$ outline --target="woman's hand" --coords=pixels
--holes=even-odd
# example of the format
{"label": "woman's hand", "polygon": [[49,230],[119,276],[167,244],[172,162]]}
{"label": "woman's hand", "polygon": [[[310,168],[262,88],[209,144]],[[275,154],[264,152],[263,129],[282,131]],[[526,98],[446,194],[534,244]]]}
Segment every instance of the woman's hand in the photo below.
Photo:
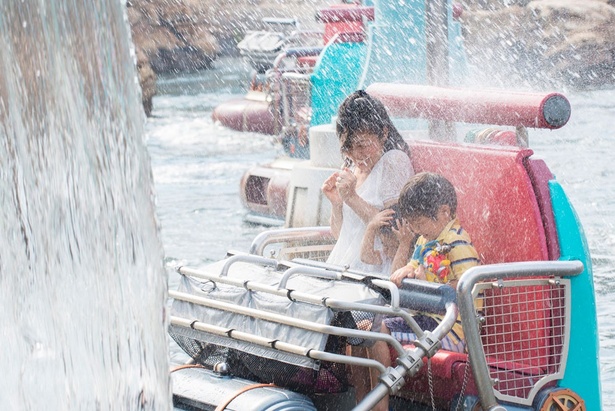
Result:
{"label": "woman's hand", "polygon": [[396,224],[398,228],[392,227],[392,230],[397,239],[400,244],[406,242],[410,242],[414,239],[415,235],[409,224],[407,220],[402,218],[403,219],[397,219]]}
{"label": "woman's hand", "polygon": [[390,225],[393,219],[393,215],[395,211],[391,209],[384,209],[374,216],[374,218],[370,221],[368,225],[368,229],[372,229],[374,230],[378,229],[383,226]]}
{"label": "woman's hand", "polygon": [[344,202],[347,202],[351,198],[356,195],[356,189],[357,179],[353,172],[348,168],[344,168],[338,175],[336,179],[336,186],[338,190],[339,195]]}
{"label": "woman's hand", "polygon": [[341,206],[343,202],[342,198],[340,195],[336,186],[337,178],[338,180],[340,173],[336,172],[330,176],[326,179],[321,188],[323,193],[329,200],[333,206]]}

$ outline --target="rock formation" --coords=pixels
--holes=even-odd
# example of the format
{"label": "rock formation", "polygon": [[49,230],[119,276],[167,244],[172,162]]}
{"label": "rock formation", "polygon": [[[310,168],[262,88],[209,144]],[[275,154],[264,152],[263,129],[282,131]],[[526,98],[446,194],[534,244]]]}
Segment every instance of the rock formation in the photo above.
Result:
{"label": "rock formation", "polygon": [[482,73],[481,78],[486,78],[507,85],[524,83],[533,86],[553,86],[579,88],[589,88],[615,84],[615,0],[517,0],[499,1],[472,0],[465,2],[466,9],[462,17],[464,36],[470,62]]}
{"label": "rock formation", "polygon": [[263,17],[296,17],[303,27],[316,26],[314,11],[336,1],[314,0],[127,0],[127,12],[137,53],[140,82],[143,90],[143,103],[146,114],[150,115],[152,107],[152,98],[156,91],[155,84],[157,74],[186,72],[209,68],[221,51],[230,54],[236,53],[236,45],[248,29],[260,29],[260,22]]}
{"label": "rock formation", "polygon": [[[474,72],[480,73],[480,84],[487,86],[549,86],[583,88],[615,84],[615,0],[460,0],[465,8],[461,18],[468,58]],[[247,30],[260,28],[261,17],[297,17],[303,28],[319,28],[314,18],[317,9],[339,2],[332,0],[128,0],[128,13],[139,58],[141,80],[144,85],[144,105],[151,107],[151,97],[155,91],[154,73],[176,73],[208,68],[220,52],[236,53],[235,46]]]}
{"label": "rock formation", "polygon": [[200,17],[204,15],[187,1],[132,0],[127,3],[129,19],[132,29],[134,43],[146,56],[154,72],[158,74],[172,72],[193,71],[210,67],[218,52],[218,45],[216,40],[209,30],[209,24]]}

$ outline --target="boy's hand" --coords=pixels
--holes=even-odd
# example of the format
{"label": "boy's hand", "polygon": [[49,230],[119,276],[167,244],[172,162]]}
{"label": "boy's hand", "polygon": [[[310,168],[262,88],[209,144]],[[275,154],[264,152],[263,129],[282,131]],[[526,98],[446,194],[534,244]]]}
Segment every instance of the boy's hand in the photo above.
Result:
{"label": "boy's hand", "polygon": [[409,265],[407,265],[397,270],[390,276],[390,280],[399,287],[401,286],[401,283],[403,279],[408,278],[415,278],[415,268]]}
{"label": "boy's hand", "polygon": [[420,266],[416,268],[414,272],[414,277],[415,279],[426,280],[426,278],[425,267],[422,265],[418,265]]}
{"label": "boy's hand", "polygon": [[416,268],[409,264],[397,270],[390,276],[390,280],[400,287],[403,279],[408,278],[413,279],[426,280],[425,268],[421,265]]}

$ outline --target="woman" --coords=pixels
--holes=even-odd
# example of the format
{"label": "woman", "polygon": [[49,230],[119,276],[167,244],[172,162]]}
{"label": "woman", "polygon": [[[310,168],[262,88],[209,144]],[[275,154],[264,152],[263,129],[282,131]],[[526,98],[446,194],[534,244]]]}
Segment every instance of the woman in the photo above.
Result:
{"label": "woman", "polygon": [[409,147],[393,124],[383,104],[360,89],[348,96],[339,108],[336,130],[341,146],[341,153],[345,160],[343,170],[334,173],[323,183],[322,191],[332,204],[331,229],[337,241],[327,261],[332,264],[347,265],[351,268],[372,272],[376,267],[361,262],[360,257],[361,244],[368,222],[381,210],[395,203],[403,186],[414,173],[409,158],[410,152]]}

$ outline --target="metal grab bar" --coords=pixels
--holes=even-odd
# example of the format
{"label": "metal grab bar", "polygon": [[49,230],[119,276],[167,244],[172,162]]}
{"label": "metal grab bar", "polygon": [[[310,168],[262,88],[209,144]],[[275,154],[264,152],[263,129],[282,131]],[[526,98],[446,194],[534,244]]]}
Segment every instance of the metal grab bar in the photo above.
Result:
{"label": "metal grab bar", "polygon": [[403,356],[398,357],[397,361],[398,365],[394,368],[389,366],[388,372],[380,376],[380,383],[371,391],[367,394],[364,398],[352,411],[369,411],[383,398],[388,394],[397,392],[405,382],[405,376],[411,376],[415,375],[423,364],[422,358],[426,355],[430,355],[430,351],[436,347],[439,342],[447,335],[454,325],[457,317],[458,311],[457,306],[453,301],[446,306],[446,312],[442,321],[432,332],[425,332],[423,338],[420,338],[414,348],[409,350],[405,351]]}
{"label": "metal grab bar", "polygon": [[[174,299],[201,305],[216,309],[273,322],[324,334],[377,341],[383,341],[392,346],[397,352],[400,357],[404,355],[404,349],[400,342],[390,335],[384,333],[360,330],[328,325],[313,322],[267,311],[260,310],[253,308],[241,306],[226,302],[198,296],[176,291],[169,291],[169,296]],[[369,306],[367,303],[362,306]]]}
{"label": "metal grab bar", "polygon": [[318,268],[299,266],[293,267],[285,271],[280,280],[278,287],[278,289],[286,289],[288,280],[293,276],[298,275],[303,275],[322,278],[337,280],[342,280],[342,275],[340,273]]}
{"label": "metal grab bar", "polygon": [[170,322],[172,325],[190,328],[224,337],[255,344],[266,347],[316,360],[326,361],[368,367],[376,369],[381,373],[387,372],[384,365],[375,360],[330,353],[281,341],[262,337],[249,333],[205,323],[201,321],[197,321],[174,316],[170,316]]}
{"label": "metal grab bar", "polygon": [[505,408],[499,405],[496,400],[485,355],[478,324],[476,320],[472,290],[477,283],[488,280],[499,279],[556,276],[574,276],[580,274],[584,269],[583,263],[579,261],[532,261],[501,264],[496,264],[472,267],[465,272],[458,281],[457,289],[458,303],[469,356],[472,362],[472,371],[480,400],[484,411],[505,411]]}
{"label": "metal grab bar", "polygon": [[274,259],[268,258],[262,256],[249,254],[239,254],[233,256],[228,259],[222,268],[220,274],[221,278],[227,276],[231,265],[237,262],[242,262],[260,264],[273,267],[278,267],[278,261]]}
{"label": "metal grab bar", "polygon": [[234,279],[227,276],[222,277],[217,274],[209,273],[185,267],[179,267],[177,270],[179,274],[198,278],[230,285],[253,291],[259,291],[315,305],[324,305],[329,308],[338,310],[361,311],[371,312],[375,314],[393,315],[402,317],[411,327],[417,336],[422,336],[423,332],[413,318],[409,312],[400,309],[399,304],[399,291],[395,285],[390,281],[375,279],[371,279],[372,283],[377,286],[389,289],[391,293],[392,299],[391,307],[376,305],[367,303],[353,302],[331,298],[325,299],[321,296],[298,291],[279,288],[277,286],[260,283],[255,280],[247,280]]}
{"label": "metal grab bar", "polygon": [[292,228],[268,230],[257,235],[252,242],[249,250],[249,254],[262,255],[264,250],[267,245],[277,242],[299,240],[308,241],[317,239],[330,240],[334,239],[329,226],[324,226],[322,227],[312,227]]}
{"label": "metal grab bar", "polygon": [[456,290],[448,285],[413,279],[404,279],[399,290],[400,306],[422,312],[429,312],[439,314],[445,314],[447,303],[456,302]]}

